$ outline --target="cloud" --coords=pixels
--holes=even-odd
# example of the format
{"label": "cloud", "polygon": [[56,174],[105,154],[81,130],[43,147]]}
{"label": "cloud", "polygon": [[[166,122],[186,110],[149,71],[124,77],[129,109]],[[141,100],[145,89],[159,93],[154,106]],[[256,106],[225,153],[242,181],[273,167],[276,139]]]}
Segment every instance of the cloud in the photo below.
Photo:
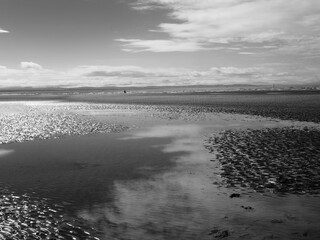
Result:
{"label": "cloud", "polygon": [[267,52],[270,55],[280,54],[283,55],[295,55],[296,59],[301,59],[303,60],[307,58],[320,58],[320,36],[316,36],[310,37],[299,37],[301,38],[294,39],[286,44],[281,44],[278,48],[274,48]]}
{"label": "cloud", "polygon": [[238,52],[238,54],[243,55],[254,55],[257,53],[251,52]]}
{"label": "cloud", "polygon": [[8,33],[10,32],[1,28],[0,29],[0,33]]}
{"label": "cloud", "polygon": [[117,78],[153,78],[178,77],[189,72],[185,69],[166,68],[162,69],[160,68],[150,69],[134,66],[81,66],[72,70],[77,72],[83,76],[89,77],[93,77],[106,78],[110,77]]}
{"label": "cloud", "polygon": [[[261,44],[261,48],[265,51],[269,50],[263,46],[274,45],[281,49],[284,46],[293,46],[290,51],[294,51],[294,46],[298,45],[298,41],[307,42],[315,37],[320,35],[320,0],[314,0],[303,1],[299,0],[293,0],[289,2],[286,0],[259,0],[255,1],[249,0],[140,0],[136,0],[131,6],[136,10],[148,10],[167,9],[169,12],[167,22],[159,23],[157,29],[150,30],[167,34],[167,38],[154,40],[140,39],[117,39],[124,44],[124,50],[133,52],[146,51],[158,52],[173,51],[195,51],[207,49],[214,49],[217,44],[229,46],[234,44],[243,43],[247,45],[254,44]],[[320,42],[315,46],[320,50]]]}
{"label": "cloud", "polygon": [[116,86],[171,86],[194,85],[234,84],[240,83],[245,84],[261,84],[284,83],[290,84],[314,81],[319,76],[317,68],[283,65],[267,64],[263,66],[245,67],[228,66],[224,67],[214,67],[204,70],[181,68],[147,68],[136,66],[123,66],[91,65],[79,66],[63,71],[59,71],[43,68],[38,64],[30,62],[22,62],[20,68],[8,68],[4,66],[0,66],[0,87],[30,86],[35,87],[44,87],[55,86],[74,87],[89,86],[93,87]]}
{"label": "cloud", "polygon": [[228,67],[214,67],[210,69],[211,73],[221,74],[226,75],[251,75],[264,72],[265,73],[271,71],[270,69],[261,67],[250,67],[246,68]]}
{"label": "cloud", "polygon": [[92,72],[87,74],[84,76],[91,77],[126,77],[139,78],[143,78],[148,76],[147,74],[140,72],[127,71],[125,72],[118,72],[100,71],[94,71]]}
{"label": "cloud", "polygon": [[[199,71],[200,70],[181,68],[146,68],[135,66],[80,66],[72,70],[72,74],[75,76],[80,76],[84,79],[93,84],[102,83],[111,84],[121,86],[129,85],[136,86],[154,86],[169,85],[173,86],[178,85],[194,85],[201,84],[205,85],[216,84],[234,84],[238,83],[251,84],[289,83],[296,83],[301,82],[301,75],[295,72],[292,68],[288,69],[288,66],[281,67],[273,66],[239,67],[230,66],[226,67],[213,67],[207,70]],[[307,81],[311,78],[305,77],[305,81]],[[307,77],[309,73],[303,72]],[[312,72],[316,72],[315,68]]]}
{"label": "cloud", "polygon": [[130,39],[116,39],[116,41],[124,43],[123,46],[124,46],[123,50],[129,52],[140,52],[144,51],[159,52],[175,52],[179,51],[186,52],[192,52],[201,50],[206,49],[198,43],[197,42],[178,40],[177,39],[171,40],[152,40]]}
{"label": "cloud", "polygon": [[24,69],[39,70],[43,69],[42,68],[42,66],[36,63],[32,62],[21,62],[20,65],[21,68]]}

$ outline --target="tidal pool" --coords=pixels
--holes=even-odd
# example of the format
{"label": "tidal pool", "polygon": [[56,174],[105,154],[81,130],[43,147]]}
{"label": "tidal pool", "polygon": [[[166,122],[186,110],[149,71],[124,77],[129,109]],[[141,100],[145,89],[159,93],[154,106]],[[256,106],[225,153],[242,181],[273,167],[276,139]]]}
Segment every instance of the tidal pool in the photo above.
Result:
{"label": "tidal pool", "polygon": [[[58,205],[62,207],[61,213],[84,219],[95,226],[102,232],[99,237],[108,240],[111,236],[121,239],[149,238],[150,234],[158,237],[163,236],[177,236],[185,232],[194,236],[204,231],[201,221],[207,213],[205,206],[204,186],[210,186],[210,172],[205,166],[210,167],[210,155],[203,146],[202,141],[203,126],[198,125],[162,125],[130,133],[104,134],[89,136],[78,136],[56,139],[18,143],[0,146],[0,181],[2,185],[11,189],[17,194],[31,193],[38,198],[47,199],[48,204]],[[124,225],[127,230],[123,231]],[[197,226],[192,226],[197,222]]]}
{"label": "tidal pool", "polygon": [[[318,227],[320,208],[317,197],[288,195],[284,197],[242,192],[241,190],[224,188],[221,184],[220,171],[217,162],[203,145],[204,135],[213,131],[220,131],[224,126],[212,124],[208,125],[192,123],[188,124],[177,124],[172,123],[151,126],[130,132],[67,137],[60,139],[42,140],[4,145],[0,145],[0,180],[2,187],[14,191],[17,196],[27,193],[38,199],[44,199],[49,206],[59,206],[59,214],[82,220],[96,229],[95,236],[101,239],[213,239],[215,231],[228,231],[228,239],[298,239],[302,237],[313,239],[319,235]],[[241,194],[241,198],[232,199],[228,196],[235,191]],[[230,127],[238,127],[230,122]]]}

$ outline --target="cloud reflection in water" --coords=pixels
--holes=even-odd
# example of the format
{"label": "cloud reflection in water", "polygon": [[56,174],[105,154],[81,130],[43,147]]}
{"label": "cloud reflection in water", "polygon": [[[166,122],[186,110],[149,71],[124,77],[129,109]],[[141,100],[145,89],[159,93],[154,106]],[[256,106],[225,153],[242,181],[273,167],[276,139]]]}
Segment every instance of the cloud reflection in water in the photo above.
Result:
{"label": "cloud reflection in water", "polygon": [[15,151],[11,149],[0,149],[0,157],[6,156],[13,153]]}
{"label": "cloud reflection in water", "polygon": [[114,184],[114,193],[115,199],[113,205],[98,206],[94,209],[85,210],[79,213],[80,216],[88,220],[101,224],[104,228],[107,239],[112,237],[118,239],[192,239],[200,235],[206,235],[212,223],[206,221],[214,215],[213,209],[214,200],[208,196],[213,194],[208,189],[204,190],[210,183],[208,180],[208,164],[210,157],[202,144],[202,127],[197,125],[181,125],[177,126],[160,126],[136,133],[127,139],[158,138],[172,138],[169,144],[162,146],[164,153],[171,153],[175,152],[180,153],[177,159],[174,159],[177,163],[176,167],[164,173],[153,175],[148,179],[129,181],[116,181]]}

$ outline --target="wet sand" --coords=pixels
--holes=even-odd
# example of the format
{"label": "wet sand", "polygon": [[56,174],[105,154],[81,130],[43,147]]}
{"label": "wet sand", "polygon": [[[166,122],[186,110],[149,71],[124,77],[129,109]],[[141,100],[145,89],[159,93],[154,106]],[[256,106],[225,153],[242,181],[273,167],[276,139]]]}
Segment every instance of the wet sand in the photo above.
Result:
{"label": "wet sand", "polygon": [[107,93],[76,93],[63,94],[58,91],[51,93],[35,93],[29,92],[29,94],[0,94],[0,101],[39,101],[43,100],[50,101],[54,100],[68,102],[84,102],[97,103],[147,105],[159,105],[175,107],[179,104],[179,108],[187,108],[192,107],[197,108],[199,112],[222,112],[234,114],[245,114],[276,118],[284,120],[292,120],[312,122],[320,123],[320,91],[255,91],[243,92],[239,91],[235,92],[184,92],[176,93],[164,92],[162,93],[158,92],[154,93],[150,92],[142,93],[128,92],[126,95],[121,92]]}
{"label": "wet sand", "polygon": [[220,113],[204,106],[183,105],[123,104],[48,102],[1,103],[1,126],[9,126],[9,122],[13,123],[11,128],[1,129],[2,144],[0,148],[0,171],[1,205],[6,214],[1,215],[1,229],[0,238],[22,239],[26,237],[42,238],[50,236],[56,239],[90,239],[95,237],[101,239],[315,239],[320,237],[318,227],[320,206],[319,201],[319,125],[311,122],[285,121],[278,119],[233,113]]}
{"label": "wet sand", "polygon": [[250,129],[237,131],[229,130],[221,133],[214,137],[209,137],[207,148],[214,154],[216,159],[222,164],[222,174],[226,179],[226,183],[228,187],[237,187],[245,189],[253,189],[259,192],[270,192],[278,194],[284,193],[305,194],[320,194],[320,129],[304,127],[305,128],[284,127],[282,128],[265,128],[257,130]]}
{"label": "wet sand", "polygon": [[192,107],[196,108],[198,112],[222,112],[234,114],[245,114],[276,118],[284,120],[293,120],[313,122],[320,122],[320,92],[289,92],[279,92],[275,91],[265,92],[258,92],[252,91],[250,92],[233,92],[185,93],[160,93],[154,94],[150,93],[140,94],[116,94],[112,95],[108,94],[101,94],[97,95],[85,94],[67,96],[67,101],[83,101],[97,103],[120,103],[125,104],[127,103],[145,105],[145,104],[162,105],[167,105],[183,107],[187,108]]}

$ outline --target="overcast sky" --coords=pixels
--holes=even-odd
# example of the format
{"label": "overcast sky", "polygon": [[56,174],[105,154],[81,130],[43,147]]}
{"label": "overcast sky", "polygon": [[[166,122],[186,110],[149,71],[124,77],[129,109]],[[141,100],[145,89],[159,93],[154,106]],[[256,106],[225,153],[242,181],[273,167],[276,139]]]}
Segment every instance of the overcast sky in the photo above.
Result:
{"label": "overcast sky", "polygon": [[124,86],[165,85],[222,84],[247,83],[258,84],[288,83],[289,84],[319,82],[320,72],[320,0],[129,0],[0,0],[0,87],[11,86]]}

